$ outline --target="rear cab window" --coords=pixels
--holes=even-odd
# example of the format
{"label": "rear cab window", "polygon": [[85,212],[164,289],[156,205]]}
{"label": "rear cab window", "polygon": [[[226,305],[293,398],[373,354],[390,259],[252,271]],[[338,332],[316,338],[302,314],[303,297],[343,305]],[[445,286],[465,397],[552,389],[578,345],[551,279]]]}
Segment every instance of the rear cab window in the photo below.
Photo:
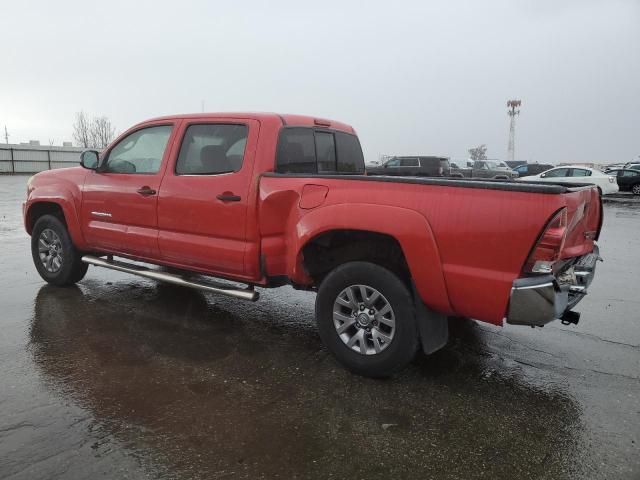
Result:
{"label": "rear cab window", "polygon": [[286,127],[281,130],[276,153],[276,172],[280,173],[331,174],[339,173],[348,174],[364,174],[364,159],[358,138],[354,135],[339,131],[306,127]]}

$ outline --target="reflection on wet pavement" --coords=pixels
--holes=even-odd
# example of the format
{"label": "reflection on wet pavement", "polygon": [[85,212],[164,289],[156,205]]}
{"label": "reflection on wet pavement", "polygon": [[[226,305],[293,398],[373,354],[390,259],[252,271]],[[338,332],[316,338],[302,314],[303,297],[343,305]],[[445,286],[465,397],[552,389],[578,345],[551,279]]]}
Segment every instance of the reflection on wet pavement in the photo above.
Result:
{"label": "reflection on wet pavement", "polygon": [[[1,280],[0,362],[3,366],[0,399],[0,478],[341,478],[639,478],[640,365],[637,296],[630,295],[631,270],[616,248],[635,248],[635,260],[640,256],[640,218],[630,220],[608,206],[610,235],[602,239],[607,262],[601,266],[590,298],[582,305],[583,320],[578,327],[551,326],[534,330],[517,327],[496,328],[458,319],[451,321],[452,339],[445,349],[429,357],[421,357],[403,374],[384,381],[359,378],[343,370],[322,346],[313,323],[313,295],[288,288],[261,291],[262,300],[254,305],[92,268],[80,286],[60,289],[42,284],[31,267],[26,236],[20,233],[19,217],[12,212],[3,217],[8,255],[0,257],[6,275]],[[0,219],[6,212],[6,195],[0,202]],[[0,178],[0,192],[14,188]]]}

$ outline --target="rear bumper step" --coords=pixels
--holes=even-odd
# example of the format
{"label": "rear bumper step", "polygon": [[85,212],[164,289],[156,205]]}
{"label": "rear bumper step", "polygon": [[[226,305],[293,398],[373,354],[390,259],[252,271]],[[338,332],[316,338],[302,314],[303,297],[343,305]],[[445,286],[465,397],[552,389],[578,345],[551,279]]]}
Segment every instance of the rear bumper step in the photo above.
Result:
{"label": "rear bumper step", "polygon": [[598,247],[594,245],[594,251],[581,257],[571,266],[569,270],[560,276],[548,275],[520,278],[513,281],[507,318],[507,323],[518,325],[541,326],[559,318],[564,324],[577,324],[580,317],[578,313],[571,310],[587,293],[587,289],[594,278],[597,261],[600,260]]}
{"label": "rear bumper step", "polygon": [[182,286],[250,301],[257,301],[260,294],[250,287],[244,289],[205,281],[198,281],[179,274],[164,272],[141,266],[120,261],[108,260],[90,255],[83,255],[82,262],[92,265],[132,274],[155,280]]}

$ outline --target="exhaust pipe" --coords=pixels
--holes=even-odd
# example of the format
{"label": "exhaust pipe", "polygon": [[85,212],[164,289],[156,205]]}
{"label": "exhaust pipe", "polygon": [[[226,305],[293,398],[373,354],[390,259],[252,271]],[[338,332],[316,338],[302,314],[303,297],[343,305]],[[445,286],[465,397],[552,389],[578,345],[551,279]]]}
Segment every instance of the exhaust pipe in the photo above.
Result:
{"label": "exhaust pipe", "polygon": [[254,290],[252,286],[245,289],[237,288],[211,282],[200,282],[185,278],[182,275],[163,272],[140,266],[123,262],[111,260],[105,260],[101,258],[90,255],[83,255],[82,262],[92,265],[132,274],[147,278],[213,293],[220,294],[250,301],[257,301],[259,297],[259,293]]}

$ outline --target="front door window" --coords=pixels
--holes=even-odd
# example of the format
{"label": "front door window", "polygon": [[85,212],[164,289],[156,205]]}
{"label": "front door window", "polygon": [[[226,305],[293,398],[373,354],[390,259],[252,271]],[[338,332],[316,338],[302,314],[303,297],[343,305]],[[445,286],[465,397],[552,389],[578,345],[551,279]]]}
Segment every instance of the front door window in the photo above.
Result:
{"label": "front door window", "polygon": [[135,131],[123,139],[110,150],[102,171],[110,173],[137,174],[154,174],[159,171],[172,127],[166,125],[145,128]]}

